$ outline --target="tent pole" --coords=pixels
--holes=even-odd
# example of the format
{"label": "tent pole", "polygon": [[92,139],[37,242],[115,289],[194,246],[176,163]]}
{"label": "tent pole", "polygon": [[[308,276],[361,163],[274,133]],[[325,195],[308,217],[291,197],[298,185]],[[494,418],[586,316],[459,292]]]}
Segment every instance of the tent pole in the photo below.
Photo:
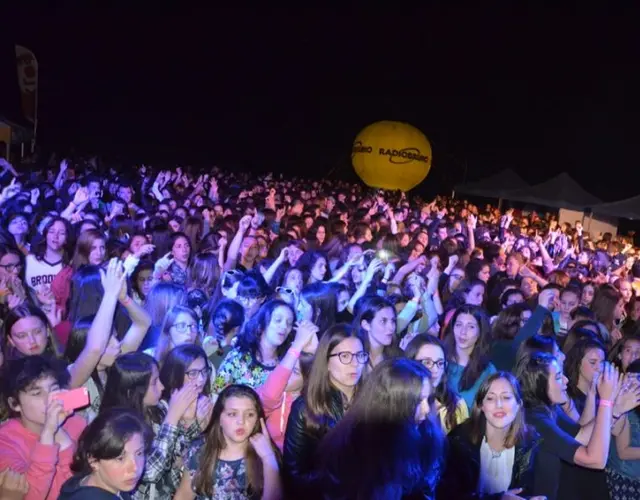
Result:
{"label": "tent pole", "polygon": [[498,210],[501,210],[502,202],[503,202],[502,198],[499,198],[498,203]]}

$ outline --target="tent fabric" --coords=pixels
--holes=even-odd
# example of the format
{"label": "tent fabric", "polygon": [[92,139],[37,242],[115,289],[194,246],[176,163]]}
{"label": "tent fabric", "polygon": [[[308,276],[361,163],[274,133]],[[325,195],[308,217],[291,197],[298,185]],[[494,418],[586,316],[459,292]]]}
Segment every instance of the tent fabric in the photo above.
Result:
{"label": "tent fabric", "polygon": [[508,200],[556,208],[561,208],[577,210],[581,211],[602,204],[602,201],[582,188],[578,183],[565,172],[564,172],[542,183],[527,188],[514,190],[504,193],[503,198]]}
{"label": "tent fabric", "polygon": [[601,215],[606,215],[614,217],[618,217],[632,219],[640,219],[640,195],[615,202],[605,203],[593,207],[593,213]]}
{"label": "tent fabric", "polygon": [[505,170],[481,180],[474,182],[458,185],[454,188],[456,192],[463,194],[493,198],[501,198],[503,194],[509,191],[526,188],[530,186],[516,173],[510,169]]}

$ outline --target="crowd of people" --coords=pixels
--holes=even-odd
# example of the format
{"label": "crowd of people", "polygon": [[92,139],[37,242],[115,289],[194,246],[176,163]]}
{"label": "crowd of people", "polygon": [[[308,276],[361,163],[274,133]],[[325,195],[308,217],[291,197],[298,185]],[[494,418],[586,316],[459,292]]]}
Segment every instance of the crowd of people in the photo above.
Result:
{"label": "crowd of people", "polygon": [[[188,168],[160,170],[144,165],[124,170],[102,167],[94,161],[63,161],[55,166],[30,165],[28,171],[1,162],[0,279],[1,358],[0,391],[0,499],[54,500],[111,499],[485,499],[640,499],[640,289],[640,254],[628,238],[589,234],[580,224],[559,224],[555,215],[476,206],[465,200],[438,197],[432,201],[343,182]],[[64,397],[78,391],[89,395],[89,404],[75,409]]]}

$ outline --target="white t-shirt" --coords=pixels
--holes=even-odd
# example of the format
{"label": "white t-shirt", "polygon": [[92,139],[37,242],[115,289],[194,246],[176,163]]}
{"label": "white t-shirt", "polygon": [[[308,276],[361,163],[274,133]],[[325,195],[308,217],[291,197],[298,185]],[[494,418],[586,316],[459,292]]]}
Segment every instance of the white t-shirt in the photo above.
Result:
{"label": "white t-shirt", "polygon": [[26,256],[25,280],[28,287],[34,290],[41,285],[46,285],[48,288],[57,274],[62,270],[63,266],[62,260],[56,263],[51,264],[43,260],[38,260],[32,253]]}

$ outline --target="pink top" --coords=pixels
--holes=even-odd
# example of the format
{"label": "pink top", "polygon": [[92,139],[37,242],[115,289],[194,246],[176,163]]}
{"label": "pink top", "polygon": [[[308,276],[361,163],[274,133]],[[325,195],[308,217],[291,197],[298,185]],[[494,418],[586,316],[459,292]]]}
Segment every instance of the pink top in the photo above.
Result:
{"label": "pink top", "polygon": [[268,431],[271,437],[281,451],[283,450],[284,438],[288,419],[292,403],[297,398],[293,394],[284,391],[291,375],[292,371],[279,365],[269,374],[264,384],[256,389],[259,395],[266,415],[266,423]]}
{"label": "pink top", "polygon": [[60,452],[58,444],[46,445],[39,443],[39,436],[24,427],[18,418],[13,418],[0,425],[0,470],[11,469],[19,473],[25,474],[29,489],[23,500],[56,500],[65,481],[72,476],[70,467],[78,438],[86,426],[85,420],[81,417],[73,415],[63,424],[63,428],[75,444]]}

